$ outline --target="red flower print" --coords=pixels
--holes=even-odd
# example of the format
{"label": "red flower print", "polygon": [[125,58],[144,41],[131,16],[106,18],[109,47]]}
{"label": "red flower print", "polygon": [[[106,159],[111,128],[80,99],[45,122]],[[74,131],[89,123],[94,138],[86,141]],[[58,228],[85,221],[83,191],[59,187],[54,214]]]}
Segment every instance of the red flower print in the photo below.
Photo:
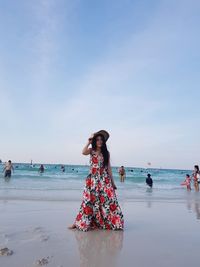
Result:
{"label": "red flower print", "polygon": [[94,194],[91,194],[90,197],[90,199],[92,203],[95,202],[96,198]]}
{"label": "red flower print", "polygon": [[93,209],[91,207],[87,206],[85,207],[84,208],[84,213],[87,215],[92,215],[93,211]]}
{"label": "red flower print", "polygon": [[111,204],[110,205],[110,209],[111,211],[115,211],[117,207],[115,203]]}
{"label": "red flower print", "polygon": [[84,196],[88,201],[90,198],[90,194],[88,192],[84,192]]}
{"label": "red flower print", "polygon": [[92,187],[93,185],[93,181],[90,177],[86,179],[86,186],[88,187]]}
{"label": "red flower print", "polygon": [[80,225],[82,229],[86,229],[86,225],[87,226],[85,222],[81,222],[81,224]]}
{"label": "red flower print", "polygon": [[114,216],[113,216],[111,220],[112,224],[116,226],[120,224],[120,217],[116,215]]}
{"label": "red flower print", "polygon": [[115,225],[116,225],[117,221],[118,221],[118,217],[117,216],[113,216],[111,220],[112,224]]}
{"label": "red flower print", "polygon": [[92,168],[92,173],[93,175],[96,174],[97,170],[97,168]]}
{"label": "red flower print", "polygon": [[101,226],[105,223],[103,223],[103,220],[100,216],[99,221],[99,222]]}
{"label": "red flower print", "polygon": [[92,159],[92,161],[94,164],[98,164],[98,158],[94,156]]}
{"label": "red flower print", "polygon": [[105,183],[108,184],[109,184],[109,180],[108,177],[105,177]]}
{"label": "red flower print", "polygon": [[77,221],[80,221],[82,217],[82,214],[79,213],[76,218]]}
{"label": "red flower print", "polygon": [[107,194],[109,198],[113,197],[113,190],[111,189],[106,189],[105,191]]}
{"label": "red flower print", "polygon": [[90,177],[86,179],[86,184],[89,188],[91,185],[91,178]]}
{"label": "red flower print", "polygon": [[100,196],[100,202],[103,203],[105,202],[105,200],[104,196]]}
{"label": "red flower print", "polygon": [[106,224],[105,227],[107,230],[111,230],[111,226],[108,224]]}

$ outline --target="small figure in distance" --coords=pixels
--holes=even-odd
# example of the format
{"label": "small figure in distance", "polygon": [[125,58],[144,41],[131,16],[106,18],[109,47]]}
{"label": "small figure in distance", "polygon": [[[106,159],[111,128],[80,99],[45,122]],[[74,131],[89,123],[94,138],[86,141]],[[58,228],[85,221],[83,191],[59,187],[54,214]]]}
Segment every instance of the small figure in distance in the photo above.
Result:
{"label": "small figure in distance", "polygon": [[124,166],[121,166],[119,169],[120,182],[124,182],[126,174]]}
{"label": "small figure in distance", "polygon": [[3,170],[4,174],[4,178],[9,178],[7,179],[11,178],[11,174],[13,170],[14,173],[14,168],[10,159],[5,165]]}
{"label": "small figure in distance", "polygon": [[200,172],[199,167],[200,166],[196,165],[194,167],[193,175],[192,173],[193,178],[195,191],[197,191],[198,193],[199,189],[200,176]]}
{"label": "small figure in distance", "polygon": [[146,183],[151,189],[153,186],[153,181],[151,177],[151,174],[147,174]]}
{"label": "small figure in distance", "polygon": [[187,191],[191,191],[191,178],[189,174],[186,174],[186,177],[184,182],[180,184],[187,187]]}
{"label": "small figure in distance", "polygon": [[44,173],[44,166],[45,165],[41,164],[39,169],[39,173],[42,173],[40,174]]}
{"label": "small figure in distance", "polygon": [[65,172],[65,166],[63,165],[61,165],[61,171],[64,172]]}

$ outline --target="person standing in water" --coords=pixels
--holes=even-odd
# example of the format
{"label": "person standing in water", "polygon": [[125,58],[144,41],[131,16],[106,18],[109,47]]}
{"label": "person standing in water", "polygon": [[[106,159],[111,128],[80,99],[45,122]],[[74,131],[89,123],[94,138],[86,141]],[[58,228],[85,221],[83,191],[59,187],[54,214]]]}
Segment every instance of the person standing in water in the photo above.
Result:
{"label": "person standing in water", "polygon": [[186,177],[185,181],[187,189],[187,191],[191,191],[191,178],[189,174],[187,174]]}
{"label": "person standing in water", "polygon": [[65,172],[65,166],[63,165],[61,165],[61,171],[64,172]]}
{"label": "person standing in water", "polygon": [[[83,155],[90,155],[90,170],[89,174],[86,179],[85,187],[83,193],[83,200],[78,214],[73,225],[68,228],[70,229],[74,229],[76,228],[83,231],[87,231],[95,228],[113,230],[123,230],[124,226],[124,221],[122,212],[120,207],[118,203],[117,197],[115,191],[117,189],[115,184],[113,178],[110,162],[110,154],[107,148],[106,143],[109,137],[109,133],[105,130],[101,130],[96,133],[90,137],[86,145],[83,149]],[[91,145],[93,147],[88,147]]]}
{"label": "person standing in water", "polygon": [[186,178],[185,179],[181,184],[181,186],[186,186],[187,190],[187,191],[191,191],[191,178],[189,174],[186,174]]}
{"label": "person standing in water", "polygon": [[153,186],[153,179],[151,178],[151,174],[147,174],[146,183],[151,189]]}
{"label": "person standing in water", "polygon": [[121,166],[119,169],[120,182],[124,182],[125,180],[125,178],[126,174],[124,166]]}
{"label": "person standing in water", "polygon": [[3,171],[4,173],[4,177],[7,178],[11,178],[12,170],[14,173],[14,168],[10,159],[5,165]]}
{"label": "person standing in water", "polygon": [[198,193],[199,190],[200,176],[199,166],[197,165],[195,165],[194,168],[193,175],[192,173],[193,178],[195,191],[197,191]]}
{"label": "person standing in water", "polygon": [[39,171],[41,174],[44,173],[44,166],[45,165],[41,164],[39,170]]}

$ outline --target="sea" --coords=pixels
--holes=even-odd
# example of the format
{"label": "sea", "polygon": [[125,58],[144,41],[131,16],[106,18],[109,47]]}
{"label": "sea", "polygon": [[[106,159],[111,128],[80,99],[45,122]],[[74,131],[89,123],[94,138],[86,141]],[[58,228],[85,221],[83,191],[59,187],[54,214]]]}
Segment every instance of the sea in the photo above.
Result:
{"label": "sea", "polygon": [[[12,175],[11,179],[4,179],[3,172],[3,164],[0,164],[0,199],[7,200],[11,199],[16,200],[36,200],[59,201],[72,201],[81,200],[82,196],[82,192],[85,184],[85,180],[89,172],[89,166],[75,165],[64,165],[65,169],[64,173],[59,164],[44,164],[45,169],[44,173],[40,174],[39,169],[40,164],[36,164],[32,165],[24,163],[14,163],[14,172]],[[180,185],[182,181],[184,181],[186,174],[191,174],[193,170],[181,170],[161,169],[147,168],[149,169],[130,167],[126,168],[126,178],[124,184],[119,181],[118,167],[112,167],[113,175],[117,188],[117,194],[119,199],[126,201],[133,201],[151,199],[152,202],[157,199],[168,201],[181,201],[186,197],[194,196],[199,198],[200,192],[195,192],[192,185],[192,192],[187,192],[186,188]],[[154,183],[152,190],[146,185],[145,180],[148,173],[151,173]]]}

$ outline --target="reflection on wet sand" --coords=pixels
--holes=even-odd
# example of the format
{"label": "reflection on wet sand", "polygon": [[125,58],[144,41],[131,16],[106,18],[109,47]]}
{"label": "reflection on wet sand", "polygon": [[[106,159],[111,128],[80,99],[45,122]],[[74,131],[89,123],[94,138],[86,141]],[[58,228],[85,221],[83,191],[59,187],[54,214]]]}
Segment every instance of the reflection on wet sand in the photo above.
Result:
{"label": "reflection on wet sand", "polygon": [[198,197],[194,196],[193,198],[189,197],[187,197],[187,209],[190,211],[194,211],[196,214],[196,219],[199,220],[200,220],[200,199]]}
{"label": "reflection on wet sand", "polygon": [[77,241],[80,257],[80,267],[97,267],[108,266],[112,267],[117,266],[117,261],[120,250],[121,251],[123,244],[123,231],[108,231],[96,230],[87,232],[83,232],[76,230],[74,232]]}
{"label": "reflection on wet sand", "polygon": [[147,198],[146,203],[147,203],[147,207],[150,208],[152,207],[152,198],[151,200],[153,189],[151,188],[147,188],[146,191]]}
{"label": "reflection on wet sand", "polygon": [[200,220],[200,206],[199,202],[196,201],[194,204],[194,209],[196,213],[196,216],[197,220]]}
{"label": "reflection on wet sand", "polygon": [[5,182],[9,183],[11,179],[11,177],[6,177],[4,178]]}

